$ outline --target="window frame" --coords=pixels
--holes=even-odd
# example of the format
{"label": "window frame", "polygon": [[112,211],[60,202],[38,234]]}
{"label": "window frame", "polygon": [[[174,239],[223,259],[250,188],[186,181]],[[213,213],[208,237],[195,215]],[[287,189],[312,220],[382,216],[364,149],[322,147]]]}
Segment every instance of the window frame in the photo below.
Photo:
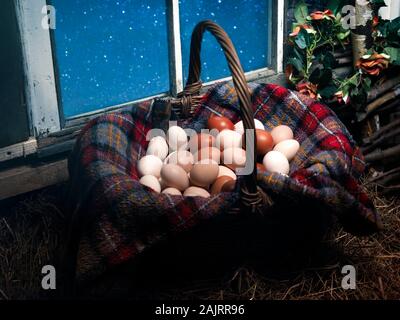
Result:
{"label": "window frame", "polygon": [[[30,130],[29,147],[29,154],[35,153],[39,148],[39,140],[83,124],[101,114],[126,108],[149,99],[170,95],[174,96],[183,90],[184,85],[183,81],[182,52],[180,30],[179,0],[166,0],[167,6],[167,16],[169,51],[169,73],[170,91],[117,105],[102,108],[65,119],[62,110],[58,76],[52,31],[43,29],[41,25],[44,15],[41,9],[51,3],[46,0],[16,0],[15,6],[20,31],[23,55],[26,84],[25,86]],[[271,1],[269,13],[267,19],[271,20],[271,25],[269,38],[270,43],[268,55],[270,63],[269,67],[250,71],[245,73],[247,80],[251,81],[281,73],[283,72],[284,32],[286,18],[285,9],[288,0]],[[27,155],[26,153],[20,151],[27,142],[23,142],[15,145],[0,149],[0,162]],[[219,81],[229,80],[231,76],[224,78],[204,83],[205,88]],[[15,148],[19,152],[12,152]]]}

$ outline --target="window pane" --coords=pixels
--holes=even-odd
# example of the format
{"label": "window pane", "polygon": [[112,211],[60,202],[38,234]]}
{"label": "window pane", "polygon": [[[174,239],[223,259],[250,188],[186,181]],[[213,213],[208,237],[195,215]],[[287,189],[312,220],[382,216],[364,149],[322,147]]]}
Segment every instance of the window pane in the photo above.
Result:
{"label": "window pane", "polygon": [[68,117],[168,91],[169,86],[166,1],[160,0],[53,0],[53,4],[56,8],[57,20],[55,35],[56,56],[58,65],[64,114]]}
{"label": "window pane", "polygon": [[[208,19],[212,20],[219,24],[228,34],[233,42],[237,51],[243,67],[245,71],[249,71],[267,67],[269,63],[269,56],[268,52],[269,44],[269,29],[271,24],[268,17],[270,10],[270,0],[202,0],[198,1],[186,0],[180,0],[180,21],[181,25],[184,75],[186,80],[188,74],[190,47],[190,40],[192,31],[197,23],[203,20]],[[230,74],[225,58],[216,40],[207,32],[204,37],[202,48],[202,81],[208,81],[228,76],[230,76]]]}

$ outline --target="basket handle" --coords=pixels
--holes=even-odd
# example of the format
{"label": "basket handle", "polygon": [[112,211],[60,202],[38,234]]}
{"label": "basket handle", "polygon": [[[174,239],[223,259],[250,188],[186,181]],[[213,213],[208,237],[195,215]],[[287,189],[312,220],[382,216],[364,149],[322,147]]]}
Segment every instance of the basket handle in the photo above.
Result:
{"label": "basket handle", "polygon": [[238,97],[240,108],[240,116],[243,121],[244,129],[251,129],[254,133],[254,145],[246,147],[246,159],[253,162],[253,170],[251,174],[244,177],[243,183],[241,186],[241,200],[244,205],[254,211],[260,206],[270,202],[266,195],[261,189],[257,187],[257,172],[255,151],[256,149],[255,126],[250,93],[248,88],[246,79],[239,58],[232,42],[227,34],[219,25],[208,19],[197,24],[192,34],[191,43],[190,55],[189,76],[184,90],[179,96],[183,99],[187,99],[181,104],[189,103],[191,108],[199,102],[198,96],[202,85],[200,80],[201,66],[200,56],[203,36],[205,31],[209,31],[217,40],[221,47],[227,60],[229,68],[231,72],[234,86]]}

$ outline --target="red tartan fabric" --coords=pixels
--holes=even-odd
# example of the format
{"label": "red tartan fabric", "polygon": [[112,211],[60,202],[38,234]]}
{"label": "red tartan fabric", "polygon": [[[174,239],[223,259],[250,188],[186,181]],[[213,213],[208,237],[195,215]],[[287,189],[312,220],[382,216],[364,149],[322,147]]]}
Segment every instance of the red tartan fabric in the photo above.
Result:
{"label": "red tartan fabric", "polygon": [[[151,102],[146,102],[130,111],[103,115],[92,121],[82,130],[69,160],[70,183],[69,192],[69,204],[78,218],[80,228],[77,265],[77,280],[87,280],[99,275],[108,269],[135,257],[142,251],[161,239],[167,238],[169,234],[189,229],[202,221],[227,212],[233,206],[237,206],[239,199],[238,192],[230,194],[223,193],[208,199],[200,198],[187,198],[154,193],[139,183],[136,163],[145,153],[147,147],[146,134],[152,128]],[[277,174],[259,174],[259,185],[268,193],[300,204],[305,199],[318,201],[337,217],[347,230],[356,234],[366,234],[379,230],[381,226],[380,218],[369,199],[358,184],[358,179],[366,167],[362,155],[346,128],[329,108],[318,102],[279,86],[250,84],[255,118],[263,122],[268,130],[282,123],[290,126],[301,146],[300,150],[292,161],[289,177]],[[217,84],[203,97],[202,104],[191,119],[177,122],[183,127],[199,131],[206,127],[207,119],[214,113],[226,116],[234,121],[238,121],[238,103],[232,83]]]}

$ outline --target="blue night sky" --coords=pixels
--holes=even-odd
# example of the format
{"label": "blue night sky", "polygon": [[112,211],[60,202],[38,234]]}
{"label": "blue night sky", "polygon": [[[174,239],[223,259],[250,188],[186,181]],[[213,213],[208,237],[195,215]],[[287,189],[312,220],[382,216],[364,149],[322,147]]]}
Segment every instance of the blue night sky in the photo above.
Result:
{"label": "blue night sky", "polygon": [[[169,90],[167,27],[166,0],[160,0],[100,0],[52,0],[57,12],[57,23],[55,33],[55,46],[60,80],[62,101],[65,117],[69,117],[164,92]],[[209,0],[195,1],[181,0],[180,8],[181,33],[184,77],[187,77],[191,33],[197,22],[206,19],[214,20],[226,30],[233,40],[245,70],[249,71],[267,66],[268,56],[268,0]],[[222,52],[211,35],[206,35],[202,51],[202,81],[209,81],[230,75]]]}

